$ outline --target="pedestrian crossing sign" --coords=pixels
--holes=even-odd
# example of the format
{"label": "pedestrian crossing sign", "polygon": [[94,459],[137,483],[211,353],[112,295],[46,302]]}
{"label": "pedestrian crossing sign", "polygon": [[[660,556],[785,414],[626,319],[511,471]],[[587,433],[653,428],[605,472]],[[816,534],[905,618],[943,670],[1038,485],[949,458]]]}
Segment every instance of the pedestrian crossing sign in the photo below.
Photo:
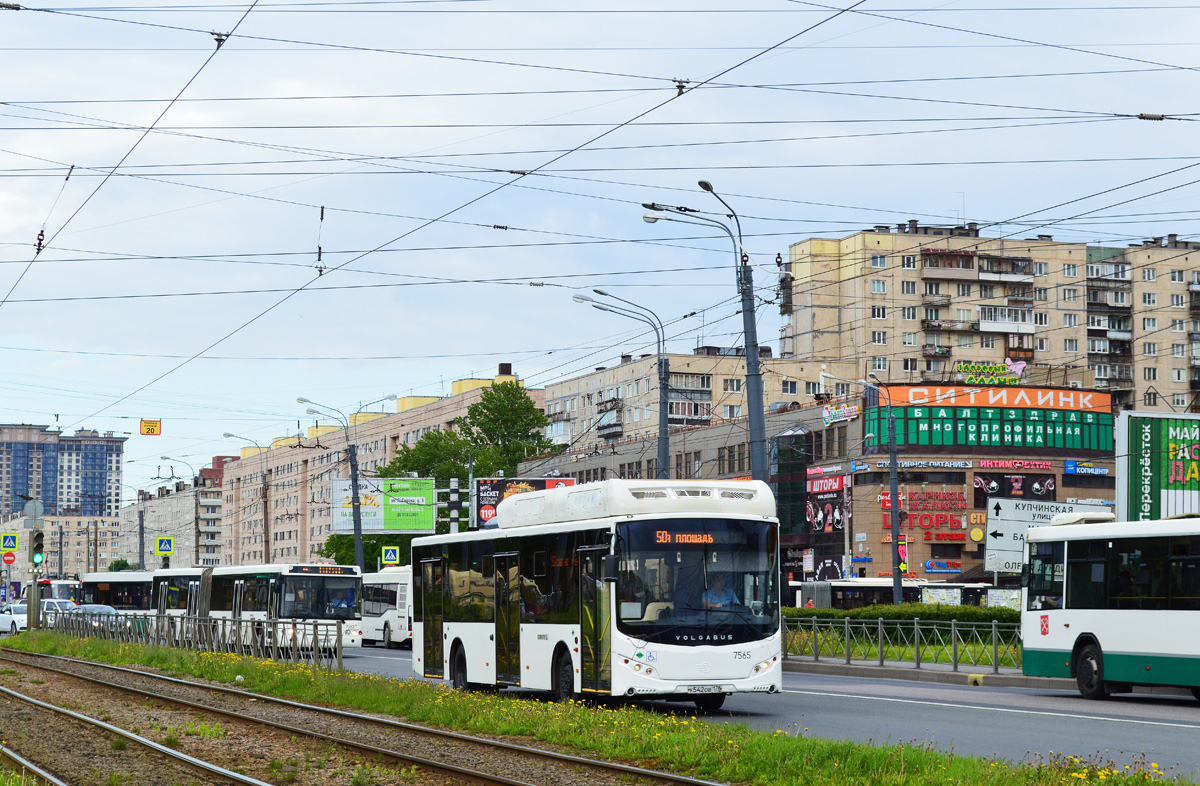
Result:
{"label": "pedestrian crossing sign", "polygon": [[156,539],[156,543],[154,553],[157,556],[171,556],[173,553],[173,537],[160,537]]}
{"label": "pedestrian crossing sign", "polygon": [[399,547],[384,547],[382,550],[382,563],[386,565],[399,565]]}
{"label": "pedestrian crossing sign", "polygon": [[0,536],[0,551],[16,551],[19,547],[19,533],[2,533]]}

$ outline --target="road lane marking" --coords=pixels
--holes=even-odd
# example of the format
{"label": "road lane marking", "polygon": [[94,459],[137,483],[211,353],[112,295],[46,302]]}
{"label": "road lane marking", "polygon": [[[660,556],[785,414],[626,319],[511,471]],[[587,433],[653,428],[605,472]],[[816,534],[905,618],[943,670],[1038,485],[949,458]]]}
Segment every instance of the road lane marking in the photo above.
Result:
{"label": "road lane marking", "polygon": [[955,703],[887,697],[865,696],[857,694],[849,694],[791,689],[785,689],[780,692],[804,695],[839,698],[855,698],[872,701],[931,706],[942,708],[957,708],[995,712],[1065,718],[1081,720],[1099,720],[1117,723],[1190,729],[1200,729],[1200,724],[1196,724],[1130,719],[1096,715],[1087,715],[1039,710],[1029,710],[999,707],[988,705],[972,705]]}

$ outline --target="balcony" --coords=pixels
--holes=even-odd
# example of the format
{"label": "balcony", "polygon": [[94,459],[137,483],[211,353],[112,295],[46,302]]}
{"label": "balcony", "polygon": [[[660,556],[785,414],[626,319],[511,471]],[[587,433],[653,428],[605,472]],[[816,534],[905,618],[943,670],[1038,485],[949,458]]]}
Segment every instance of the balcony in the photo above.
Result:
{"label": "balcony", "polygon": [[926,331],[943,331],[974,332],[979,330],[979,322],[943,320],[921,320],[921,328]]}
{"label": "balcony", "polygon": [[222,512],[215,512],[211,513],[202,511],[199,515],[199,517],[202,521],[213,520],[220,521],[222,517]]}
{"label": "balcony", "polygon": [[623,436],[623,422],[619,419],[614,422],[607,423],[597,426],[597,433],[600,438],[605,439],[616,439]]}
{"label": "balcony", "polygon": [[1032,310],[1001,307],[984,306],[979,309],[979,327],[980,331],[1010,334],[1033,334],[1035,330]]}
{"label": "balcony", "polygon": [[1192,292],[1189,304],[1189,311],[1194,315],[1200,312],[1200,293]]}
{"label": "balcony", "polygon": [[947,306],[951,305],[952,299],[950,295],[946,294],[929,294],[927,293],[922,295],[922,304],[926,306]]}
{"label": "balcony", "polygon": [[[1124,378],[1114,378],[1106,380],[1107,384],[1106,387],[1111,390],[1130,390],[1134,388],[1134,383],[1132,379]],[[1101,380],[1097,380],[1098,384]]]}
{"label": "balcony", "polygon": [[1006,352],[1006,356],[1014,361],[1019,360],[1032,361],[1034,358],[1034,351],[1032,348],[1016,347],[1009,347]]}
{"label": "balcony", "polygon": [[218,523],[211,523],[201,522],[198,529],[201,534],[209,533],[220,534],[223,530],[222,526]]}
{"label": "balcony", "polygon": [[1200,367],[1200,357],[1193,357],[1189,359],[1189,365],[1194,368],[1196,367]]}
{"label": "balcony", "polygon": [[1094,301],[1089,299],[1087,303],[1087,310],[1090,312],[1099,312],[1103,313],[1107,312],[1123,314],[1127,314],[1131,313],[1131,305],[1127,303],[1125,304],[1117,304],[1111,303],[1106,300]]}
{"label": "balcony", "polygon": [[1032,296],[1018,295],[1012,295],[1005,298],[1005,305],[1010,307],[1027,308],[1033,308],[1034,300]]}
{"label": "balcony", "polygon": [[1128,280],[1123,280],[1107,278],[1088,278],[1085,285],[1090,289],[1124,291],[1131,291],[1131,282]]}
{"label": "balcony", "polygon": [[1019,283],[1032,283],[1033,279],[1032,262],[1031,258],[990,256],[980,255],[979,260],[978,280],[983,281],[989,281]]}
{"label": "balcony", "polygon": [[922,346],[922,353],[925,357],[938,358],[943,358],[950,357],[951,353],[951,348],[947,346],[943,346],[926,344]]}
{"label": "balcony", "polygon": [[616,411],[620,411],[622,408],[622,399],[618,398],[613,398],[601,401],[596,406],[597,412],[602,413]]}
{"label": "balcony", "polygon": [[946,372],[942,371],[930,371],[926,370],[920,372],[920,378],[923,383],[934,383],[946,381]]}
{"label": "balcony", "polygon": [[921,249],[921,274],[923,278],[950,280],[965,280],[972,281],[977,279],[976,252],[972,251],[959,251],[947,249]]}
{"label": "balcony", "polygon": [[1133,337],[1131,331],[1123,330],[1110,330],[1107,331],[1107,337],[1111,340],[1118,340],[1131,341]]}
{"label": "balcony", "polygon": [[1200,391],[1200,380],[1194,379],[1189,381],[1189,390],[1194,391]]}
{"label": "balcony", "polygon": [[1200,283],[1189,283],[1188,288],[1189,292],[1200,293]]}
{"label": "balcony", "polygon": [[564,412],[556,412],[548,414],[546,416],[548,423],[567,422],[572,419],[571,413],[563,411]]}

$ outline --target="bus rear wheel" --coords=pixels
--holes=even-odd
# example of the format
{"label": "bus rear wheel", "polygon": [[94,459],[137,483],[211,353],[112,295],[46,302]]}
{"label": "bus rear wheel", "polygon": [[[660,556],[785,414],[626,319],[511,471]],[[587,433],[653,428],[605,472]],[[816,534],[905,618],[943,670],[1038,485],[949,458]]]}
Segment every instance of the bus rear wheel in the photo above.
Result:
{"label": "bus rear wheel", "polygon": [[455,651],[451,661],[451,668],[450,679],[452,688],[457,691],[464,692],[468,691],[470,687],[467,678],[467,665],[464,651],[458,647]]}
{"label": "bus rear wheel", "polygon": [[1103,678],[1103,657],[1099,647],[1093,643],[1084,646],[1080,652],[1076,666],[1076,679],[1079,692],[1084,698],[1093,699],[1105,699],[1107,695]]}
{"label": "bus rear wheel", "polygon": [[700,712],[714,712],[720,710],[724,703],[727,695],[723,693],[698,695],[692,700]]}
{"label": "bus rear wheel", "polygon": [[383,631],[383,644],[386,649],[392,649],[396,646],[392,640],[390,624],[385,623]]}

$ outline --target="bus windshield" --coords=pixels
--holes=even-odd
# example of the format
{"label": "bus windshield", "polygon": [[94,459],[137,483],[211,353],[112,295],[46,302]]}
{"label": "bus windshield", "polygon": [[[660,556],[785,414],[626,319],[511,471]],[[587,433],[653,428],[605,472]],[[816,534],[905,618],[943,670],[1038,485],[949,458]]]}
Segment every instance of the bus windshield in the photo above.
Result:
{"label": "bus windshield", "polygon": [[361,619],[361,579],[353,576],[340,577],[319,575],[286,575],[282,577],[282,602],[280,606],[279,617],[283,619]]}
{"label": "bus windshield", "polygon": [[623,633],[649,642],[689,645],[738,643],[764,639],[778,632],[779,624],[777,576],[777,529],[773,522],[726,519],[681,518],[635,522],[619,526],[616,547],[621,564],[617,584],[617,628]]}

